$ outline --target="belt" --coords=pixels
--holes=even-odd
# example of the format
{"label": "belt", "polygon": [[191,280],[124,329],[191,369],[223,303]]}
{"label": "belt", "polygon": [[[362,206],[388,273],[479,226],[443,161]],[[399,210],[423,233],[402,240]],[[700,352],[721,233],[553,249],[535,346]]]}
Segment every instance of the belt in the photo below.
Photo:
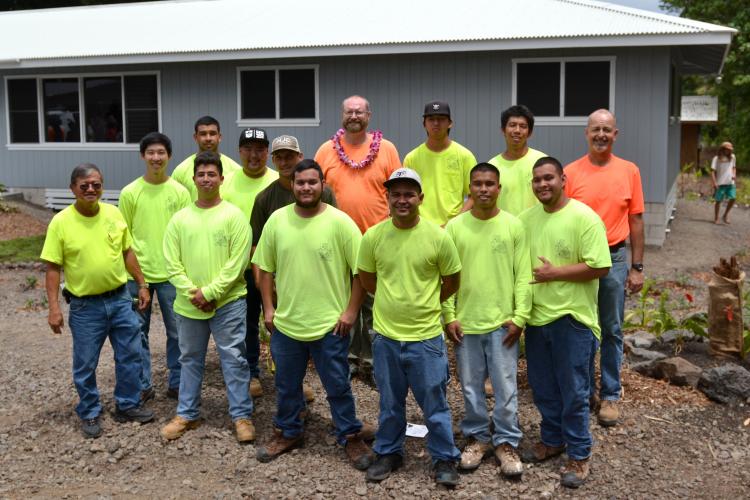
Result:
{"label": "belt", "polygon": [[126,286],[125,284],[124,284],[112,290],[98,294],[82,296],[76,296],[66,289],[63,289],[63,294],[67,301],[71,298],[86,299],[107,298],[115,296],[123,292]]}
{"label": "belt", "polygon": [[619,250],[624,247],[625,247],[625,240],[622,241],[613,245],[610,245],[609,248],[610,253],[613,253]]}

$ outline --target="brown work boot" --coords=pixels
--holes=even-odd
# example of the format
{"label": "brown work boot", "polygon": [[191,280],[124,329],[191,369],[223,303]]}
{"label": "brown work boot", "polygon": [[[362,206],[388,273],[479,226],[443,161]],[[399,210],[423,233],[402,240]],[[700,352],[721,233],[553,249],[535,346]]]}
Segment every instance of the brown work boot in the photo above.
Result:
{"label": "brown work boot", "polygon": [[484,386],[486,397],[494,397],[494,391],[493,387],[489,378],[487,378],[484,383]]}
{"label": "brown work boot", "polygon": [[234,422],[235,426],[235,430],[237,441],[241,443],[246,443],[251,442],[255,440],[255,428],[251,420],[247,418],[240,418]]}
{"label": "brown work boot", "polygon": [[264,392],[261,383],[260,379],[256,377],[252,377],[249,386],[249,393],[252,398],[258,398],[263,396]]}
{"label": "brown work boot", "polygon": [[617,401],[607,400],[602,400],[598,414],[598,421],[600,425],[607,427],[615,426],[619,422],[620,414]]}
{"label": "brown work boot", "polygon": [[482,443],[473,438],[470,438],[461,455],[460,463],[459,465],[462,470],[473,470],[479,467],[481,461],[492,453],[493,448],[491,443]]}
{"label": "brown work boot", "polygon": [[315,399],[315,394],[313,390],[309,385],[305,384],[303,384],[303,394],[305,402],[308,403],[313,402]]}
{"label": "brown work boot", "polygon": [[578,460],[569,459],[560,471],[561,477],[561,485],[570,488],[577,488],[581,486],[588,477],[590,472],[589,459]]}
{"label": "brown work boot", "polygon": [[375,461],[375,455],[371,449],[362,438],[360,433],[345,436],[347,441],[344,448],[347,456],[354,467],[359,470],[366,470]]}
{"label": "brown work boot", "polygon": [[363,441],[370,442],[374,440],[377,431],[377,427],[370,423],[363,421],[362,426],[358,434]]}
{"label": "brown work boot", "polygon": [[509,443],[503,443],[495,448],[494,453],[497,463],[499,463],[501,467],[501,473],[506,477],[517,477],[523,475],[523,465],[518,454],[516,449]]}
{"label": "brown work boot", "polygon": [[201,419],[189,420],[179,416],[175,416],[171,421],[162,428],[160,432],[162,437],[168,440],[174,440],[179,438],[188,430],[194,429],[200,426],[202,423]]}
{"label": "brown work boot", "polygon": [[282,454],[303,445],[304,439],[304,435],[303,434],[290,438],[285,438],[281,430],[278,429],[274,429],[274,436],[272,440],[257,449],[256,455],[257,461],[265,463],[273,460]]}
{"label": "brown work boot", "polygon": [[536,463],[561,454],[565,450],[565,446],[553,447],[545,445],[542,441],[535,443],[532,447],[522,451],[521,457],[524,462],[531,463]]}

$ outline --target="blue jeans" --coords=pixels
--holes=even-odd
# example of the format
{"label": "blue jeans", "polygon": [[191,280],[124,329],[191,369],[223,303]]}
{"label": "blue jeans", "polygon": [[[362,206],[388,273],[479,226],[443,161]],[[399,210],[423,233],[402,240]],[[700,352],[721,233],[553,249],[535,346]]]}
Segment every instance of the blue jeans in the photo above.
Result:
{"label": "blue jeans", "polygon": [[[179,360],[180,354],[177,327],[173,306],[176,295],[176,289],[169,281],[149,284],[149,292],[152,300],[156,292],[166,332],[166,352],[167,366],[169,371],[168,378],[168,388],[179,388],[180,378],[180,364]],[[144,390],[152,388],[152,376],[151,371],[152,367],[149,343],[149,337],[152,303],[150,303],[146,310],[138,314],[141,326],[141,349],[142,363],[141,384]],[[134,297],[138,297],[138,286],[133,280],[129,280],[127,284],[130,295]]]}
{"label": "blue jeans", "polygon": [[124,288],[121,293],[108,298],[71,298],[68,321],[72,332],[73,348],[73,380],[80,399],[76,411],[80,419],[91,419],[100,415],[102,408],[96,381],[96,370],[104,341],[108,338],[114,352],[115,368],[115,380],[114,398],[118,408],[126,410],[140,405],[141,386],[139,376],[141,371],[140,350],[140,335],[139,322],[130,296]]}
{"label": "blue jeans", "polygon": [[[465,414],[461,424],[461,431],[465,437],[472,437],[483,443],[492,442],[494,447],[506,442],[516,448],[522,436],[518,421],[517,410],[517,367],[519,348],[518,342],[512,347],[508,348],[502,343],[507,334],[507,329],[502,327],[485,334],[465,334],[461,343],[455,346],[456,361],[464,399]],[[492,417],[495,432],[490,434],[490,418],[488,414],[484,384],[488,376],[493,386],[495,402]]]}
{"label": "blue jeans", "polygon": [[241,298],[216,309],[214,317],[204,320],[192,319],[176,314],[179,336],[181,371],[177,415],[188,420],[194,420],[199,418],[201,391],[209,335],[213,335],[227,391],[230,415],[234,421],[241,418],[250,418],[253,410],[253,403],[248,391],[250,376],[245,349],[245,301]]}
{"label": "blue jeans", "polygon": [[403,455],[406,425],[405,407],[407,394],[410,388],[424,415],[425,423],[428,429],[427,440],[427,447],[433,461],[458,461],[461,455],[454,443],[450,410],[446,397],[446,387],[448,379],[448,363],[445,343],[441,334],[429,340],[406,342],[392,340],[380,334],[376,334],[373,340],[374,377],[380,394],[379,415],[379,425],[373,450],[379,455],[394,454]]}
{"label": "blue jeans", "polygon": [[[599,280],[598,307],[601,330],[600,364],[601,374],[600,398],[604,400],[620,400],[621,386],[620,376],[623,353],[623,340],[622,325],[624,317],[625,287],[629,269],[628,269],[626,248],[623,247],[611,253],[612,265],[607,275]],[[595,395],[596,390],[595,377],[595,360],[596,350],[593,350],[590,361],[591,396]]]}
{"label": "blue jeans", "polygon": [[257,289],[252,271],[249,268],[244,274],[247,289],[246,302],[246,321],[247,325],[246,342],[246,355],[252,378],[259,378],[260,374],[259,362],[260,352],[259,329],[259,323],[262,300],[259,290]]}
{"label": "blue jeans", "polygon": [[527,326],[525,340],[528,380],[531,387],[534,401],[542,417],[541,426],[541,440],[545,445],[555,447],[566,446],[569,458],[579,460],[587,458],[591,455],[592,439],[589,429],[589,359],[596,346],[595,338],[591,330],[568,315],[543,326]]}
{"label": "blue jeans", "polygon": [[319,340],[306,342],[293,339],[278,330],[274,330],[270,340],[271,351],[276,367],[275,381],[277,397],[277,412],[274,418],[274,425],[280,429],[286,439],[300,435],[303,431],[303,423],[300,417],[300,412],[305,406],[303,391],[303,381],[307,368],[308,360],[311,356],[326,393],[339,444],[346,443],[346,436],[360,431],[362,427],[361,421],[357,419],[354,400],[349,380],[349,369],[347,358],[349,343],[349,338],[328,333]]}

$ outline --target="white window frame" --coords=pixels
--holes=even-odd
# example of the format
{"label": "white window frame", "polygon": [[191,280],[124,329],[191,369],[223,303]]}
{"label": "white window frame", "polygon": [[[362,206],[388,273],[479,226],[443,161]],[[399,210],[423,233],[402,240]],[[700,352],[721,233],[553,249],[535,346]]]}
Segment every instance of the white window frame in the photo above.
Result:
{"label": "white window frame", "polygon": [[[115,72],[35,74],[10,75],[5,76],[6,148],[12,151],[34,150],[71,151],[139,151],[139,143],[124,143],[126,132],[126,110],[124,77],[150,75],[156,76],[158,130],[162,129],[161,75],[159,70],[153,71]],[[83,82],[85,78],[98,77],[114,77],[121,76],[121,96],[123,119],[123,142],[119,143],[85,142],[85,99],[83,93]],[[45,142],[43,91],[42,80],[56,78],[76,78],[78,82],[80,129],[81,141],[73,143],[63,142]],[[35,79],[37,88],[37,104],[39,135],[39,143],[11,143],[10,116],[8,81],[18,79]]]}
{"label": "white window frame", "polygon": [[[237,67],[236,72],[237,116],[236,124],[241,127],[261,126],[265,127],[286,126],[290,126],[311,127],[320,125],[319,94],[319,65],[316,64],[312,65],[259,66],[247,66]],[[314,82],[315,118],[290,118],[282,119],[280,116],[279,70],[314,69]],[[273,69],[275,76],[275,114],[276,118],[254,119],[242,118],[242,103],[241,74],[245,71],[269,71]]]}
{"label": "white window frame", "polygon": [[539,58],[522,58],[512,59],[512,103],[517,105],[517,65],[520,63],[546,63],[553,62],[560,63],[560,94],[559,98],[560,106],[560,111],[558,116],[535,116],[535,125],[556,125],[571,126],[586,125],[587,121],[587,117],[569,117],[565,116],[565,71],[567,62],[610,62],[609,89],[609,104],[608,109],[614,114],[615,108],[616,56],[586,56],[584,57],[561,57]]}

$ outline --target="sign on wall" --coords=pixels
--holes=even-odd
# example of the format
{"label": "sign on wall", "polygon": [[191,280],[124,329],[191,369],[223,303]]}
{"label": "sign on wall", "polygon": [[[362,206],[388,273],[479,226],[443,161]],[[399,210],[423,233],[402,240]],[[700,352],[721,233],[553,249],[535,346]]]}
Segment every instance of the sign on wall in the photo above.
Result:
{"label": "sign on wall", "polygon": [[681,122],[718,122],[718,97],[714,96],[682,96],[681,101]]}

